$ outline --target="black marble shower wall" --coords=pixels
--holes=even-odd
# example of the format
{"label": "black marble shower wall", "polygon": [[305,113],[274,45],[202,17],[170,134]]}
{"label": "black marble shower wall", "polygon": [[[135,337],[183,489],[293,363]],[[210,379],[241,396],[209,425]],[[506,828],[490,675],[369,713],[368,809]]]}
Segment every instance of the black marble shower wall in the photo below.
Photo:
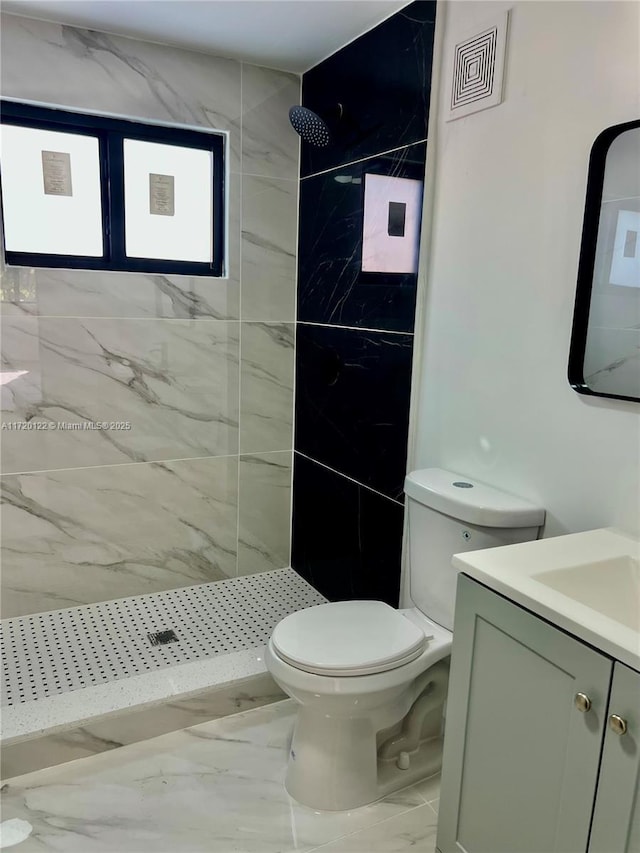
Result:
{"label": "black marble shower wall", "polygon": [[[339,103],[344,114],[328,147],[322,149],[302,143],[299,235],[294,486],[292,566],[331,600],[371,598],[398,605],[404,504],[402,488],[406,464],[417,274],[363,271],[364,191],[368,176],[391,176],[423,181],[424,173],[436,2],[415,2],[307,72],[303,78],[303,105],[323,116],[334,114]],[[387,234],[395,233],[390,218]]]}

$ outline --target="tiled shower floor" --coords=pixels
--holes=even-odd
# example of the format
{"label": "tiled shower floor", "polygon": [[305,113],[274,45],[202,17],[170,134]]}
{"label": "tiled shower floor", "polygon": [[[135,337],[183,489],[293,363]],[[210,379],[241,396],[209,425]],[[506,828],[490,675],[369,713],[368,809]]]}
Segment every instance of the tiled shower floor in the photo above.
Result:
{"label": "tiled shower floor", "polygon": [[322,596],[293,571],[288,568],[249,576],[22,617],[2,620],[0,637],[3,666],[2,695],[2,738],[6,742],[85,722],[91,718],[184,695],[265,672],[262,650],[277,622],[291,612],[326,601]]}
{"label": "tiled shower floor", "polygon": [[296,708],[290,700],[176,732],[51,769],[14,778],[2,791],[2,820],[21,819],[30,823],[31,835],[14,849],[22,853],[51,850],[66,853],[239,853],[286,853],[321,850],[325,853],[388,853],[412,850],[434,853],[439,782],[437,777],[393,794],[376,804],[348,812],[320,813],[299,805],[288,797],[283,785],[288,749]]}

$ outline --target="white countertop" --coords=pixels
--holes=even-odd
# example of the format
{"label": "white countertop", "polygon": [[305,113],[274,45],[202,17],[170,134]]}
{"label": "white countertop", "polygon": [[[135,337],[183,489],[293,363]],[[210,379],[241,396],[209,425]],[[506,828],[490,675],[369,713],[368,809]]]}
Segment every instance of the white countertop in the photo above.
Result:
{"label": "white countertop", "polygon": [[638,568],[640,560],[640,542],[612,527],[513,545],[464,553],[454,556],[453,565],[466,574],[610,656],[640,672],[640,590]]}

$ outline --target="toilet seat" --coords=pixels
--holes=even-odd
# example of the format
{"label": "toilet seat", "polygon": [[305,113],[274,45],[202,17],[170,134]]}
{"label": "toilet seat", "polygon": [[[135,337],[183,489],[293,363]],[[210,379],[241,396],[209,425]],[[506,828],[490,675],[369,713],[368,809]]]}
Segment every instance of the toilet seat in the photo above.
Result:
{"label": "toilet seat", "polygon": [[353,676],[374,674],[394,669],[412,661],[421,655],[427,643],[424,631],[387,604],[379,601],[346,601],[319,605],[296,612],[284,618],[274,629],[271,640],[274,650],[281,659],[295,668],[313,674],[331,676]]}

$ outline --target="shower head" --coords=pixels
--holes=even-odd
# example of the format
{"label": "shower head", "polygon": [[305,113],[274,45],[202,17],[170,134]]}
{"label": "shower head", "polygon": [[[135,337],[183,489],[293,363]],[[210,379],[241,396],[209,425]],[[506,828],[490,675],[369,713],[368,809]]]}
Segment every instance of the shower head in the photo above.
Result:
{"label": "shower head", "polygon": [[[326,147],[331,143],[333,134],[329,123],[315,112],[303,106],[295,105],[290,108],[289,113],[290,122],[296,132],[308,143],[317,147]],[[338,103],[335,113],[335,122],[339,122],[343,113],[342,105]]]}

